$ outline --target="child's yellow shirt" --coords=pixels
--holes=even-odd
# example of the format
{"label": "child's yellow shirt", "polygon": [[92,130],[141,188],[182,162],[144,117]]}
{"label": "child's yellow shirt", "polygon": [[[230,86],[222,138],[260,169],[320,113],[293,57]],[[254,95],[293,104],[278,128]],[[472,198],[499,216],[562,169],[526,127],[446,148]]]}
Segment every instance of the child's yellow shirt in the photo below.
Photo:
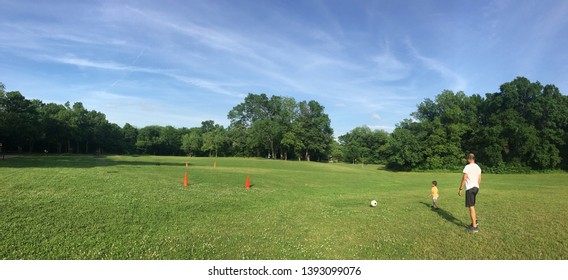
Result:
{"label": "child's yellow shirt", "polygon": [[434,198],[438,198],[439,194],[438,192],[438,188],[436,187],[432,187],[432,197]]}

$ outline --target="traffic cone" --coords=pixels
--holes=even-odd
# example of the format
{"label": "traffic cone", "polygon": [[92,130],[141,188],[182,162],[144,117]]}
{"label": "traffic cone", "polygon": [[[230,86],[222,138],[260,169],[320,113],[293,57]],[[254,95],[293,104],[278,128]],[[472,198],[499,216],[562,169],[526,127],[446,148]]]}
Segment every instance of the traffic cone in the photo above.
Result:
{"label": "traffic cone", "polygon": [[245,187],[246,189],[250,189],[251,188],[250,181],[250,176],[247,176],[246,179]]}
{"label": "traffic cone", "polygon": [[187,187],[188,185],[188,173],[186,172],[185,171],[184,182],[183,186]]}
{"label": "traffic cone", "polygon": [[214,168],[216,168],[216,160],[214,163]]}

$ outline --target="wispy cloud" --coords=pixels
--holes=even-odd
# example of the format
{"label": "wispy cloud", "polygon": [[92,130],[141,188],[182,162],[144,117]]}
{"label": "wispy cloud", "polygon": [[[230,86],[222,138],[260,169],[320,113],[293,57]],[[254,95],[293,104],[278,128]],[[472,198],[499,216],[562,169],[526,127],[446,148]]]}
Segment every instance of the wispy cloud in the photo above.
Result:
{"label": "wispy cloud", "polygon": [[[199,78],[183,76],[185,75],[176,74],[171,70],[146,68],[124,65],[119,63],[106,61],[102,62],[93,61],[86,59],[69,56],[61,57],[47,56],[43,55],[38,58],[52,62],[71,65],[79,67],[83,67],[114,71],[139,72],[147,73],[169,77],[183,83],[187,84],[207,90],[207,91],[228,96],[241,98],[245,96],[244,94],[231,91],[220,86],[222,83]],[[115,86],[120,81],[116,79],[107,90]],[[138,60],[142,53],[142,51],[135,60],[135,62]]]}
{"label": "wispy cloud", "polygon": [[211,92],[217,93],[228,96],[242,98],[246,96],[245,94],[236,92],[226,89],[222,86],[222,82],[216,82],[198,78],[186,77],[181,75],[173,74],[169,74],[167,75],[177,80],[190,85],[205,89]]}
{"label": "wispy cloud", "polygon": [[391,51],[388,45],[381,55],[373,57],[373,61],[378,65],[376,66],[377,72],[377,78],[382,81],[395,81],[407,78],[410,72],[410,66],[400,61]]}
{"label": "wispy cloud", "polygon": [[0,46],[5,45],[20,50],[32,50],[44,52],[50,52],[64,49],[72,48],[78,45],[89,48],[105,46],[114,48],[123,46],[127,43],[124,39],[105,33],[101,34],[98,32],[82,32],[81,28],[77,26],[71,26],[54,23],[39,24],[24,22],[26,23],[0,22]]}
{"label": "wispy cloud", "polygon": [[258,42],[249,37],[245,37],[236,32],[219,27],[208,27],[193,22],[189,19],[182,19],[176,20],[172,19],[171,15],[167,15],[159,12],[126,6],[125,8],[138,15],[140,20],[147,26],[151,21],[153,28],[160,29],[169,33],[175,33],[183,37],[192,39],[200,44],[209,48],[219,50],[230,53],[237,56],[243,56],[260,61],[270,65],[271,61],[257,54],[254,48],[250,47]]}
{"label": "wispy cloud", "polygon": [[453,70],[444,63],[438,60],[428,57],[421,55],[418,51],[413,45],[411,41],[407,38],[406,42],[409,49],[411,50],[413,57],[417,59],[421,62],[428,68],[434,71],[449,82],[450,90],[455,90],[457,91],[466,89],[468,84],[466,79],[460,75],[460,74]]}
{"label": "wispy cloud", "polygon": [[154,73],[156,74],[165,72],[162,70],[158,70],[146,68],[136,67],[125,65],[118,63],[106,61],[101,62],[95,61],[90,60],[73,56],[56,56],[42,55],[38,57],[39,59],[57,63],[66,64],[81,67],[95,68],[104,70],[123,71]]}
{"label": "wispy cloud", "polygon": [[379,114],[375,113],[373,115],[372,113],[371,119],[376,120],[381,120],[382,118]]}

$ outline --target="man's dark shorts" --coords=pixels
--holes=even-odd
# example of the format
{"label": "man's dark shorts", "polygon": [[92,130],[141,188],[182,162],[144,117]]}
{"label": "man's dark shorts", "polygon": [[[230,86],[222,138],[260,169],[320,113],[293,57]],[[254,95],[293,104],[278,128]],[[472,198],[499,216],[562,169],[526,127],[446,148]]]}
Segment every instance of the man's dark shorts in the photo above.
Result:
{"label": "man's dark shorts", "polygon": [[466,196],[465,205],[466,207],[470,207],[475,206],[477,193],[478,193],[479,189],[478,187],[474,187],[466,191]]}

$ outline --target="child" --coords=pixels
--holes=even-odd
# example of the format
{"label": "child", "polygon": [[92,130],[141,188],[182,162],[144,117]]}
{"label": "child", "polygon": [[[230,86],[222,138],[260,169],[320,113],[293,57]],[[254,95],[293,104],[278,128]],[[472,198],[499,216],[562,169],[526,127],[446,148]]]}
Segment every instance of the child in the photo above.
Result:
{"label": "child", "polygon": [[432,181],[431,191],[431,195],[433,203],[432,208],[436,209],[440,208],[439,207],[437,203],[437,200],[439,196],[437,185],[437,181]]}

